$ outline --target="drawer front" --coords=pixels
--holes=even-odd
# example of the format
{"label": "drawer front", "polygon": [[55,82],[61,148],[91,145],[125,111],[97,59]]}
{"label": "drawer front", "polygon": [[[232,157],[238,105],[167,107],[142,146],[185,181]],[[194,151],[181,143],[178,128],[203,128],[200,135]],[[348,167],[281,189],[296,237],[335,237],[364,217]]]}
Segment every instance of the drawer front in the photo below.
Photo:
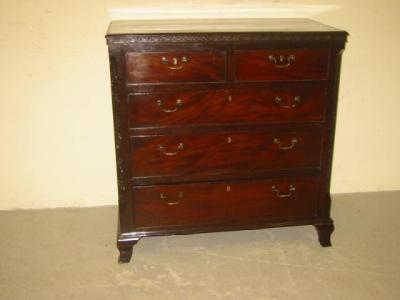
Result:
{"label": "drawer front", "polygon": [[128,82],[133,84],[138,83],[150,84],[159,83],[200,82],[220,82],[225,81],[225,66],[226,56],[224,51],[205,51],[203,52],[129,52],[126,54],[127,66],[127,78]]}
{"label": "drawer front", "polygon": [[249,170],[253,171],[282,170],[309,167],[318,167],[320,162],[321,135],[319,130],[293,130],[289,131],[243,132],[233,132],[154,136],[140,136],[132,138],[132,161],[131,169],[134,177],[190,175],[192,176],[201,175],[230,174],[238,171]]}
{"label": "drawer front", "polygon": [[161,126],[186,125],[195,124],[256,123],[306,121],[323,121],[324,117],[326,94],[326,89],[324,85],[293,84],[285,86],[262,88],[239,89],[179,92],[154,94],[143,94],[131,95],[129,99],[129,109],[130,127]]}
{"label": "drawer front", "polygon": [[235,77],[237,81],[262,81],[285,80],[324,80],[328,78],[329,50],[325,49],[311,50],[305,49],[303,50],[285,50],[237,51],[235,54]]}
{"label": "drawer front", "polygon": [[135,218],[136,226],[140,228],[156,228],[184,226],[191,226],[221,223],[225,224],[248,223],[264,220],[274,220],[296,218],[310,218],[315,214],[318,189],[318,178],[309,177],[299,179],[269,179],[206,183],[138,187],[134,187],[133,195],[135,203]]}

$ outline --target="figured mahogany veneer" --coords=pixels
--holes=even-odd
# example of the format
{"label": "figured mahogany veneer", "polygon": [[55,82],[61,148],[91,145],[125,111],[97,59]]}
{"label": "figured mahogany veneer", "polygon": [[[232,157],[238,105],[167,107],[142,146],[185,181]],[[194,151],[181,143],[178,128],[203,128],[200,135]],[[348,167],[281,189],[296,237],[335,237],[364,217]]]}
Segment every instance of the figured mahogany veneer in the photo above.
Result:
{"label": "figured mahogany veneer", "polygon": [[175,51],[171,52],[129,52],[126,57],[127,63],[127,75],[128,83],[158,83],[201,82],[220,82],[225,80],[225,52],[217,51],[208,51],[188,52]]}
{"label": "figured mahogany veneer", "polygon": [[286,49],[278,49],[280,50],[252,51],[237,51],[234,56],[234,61],[236,69],[235,75],[236,81],[258,81],[281,80],[306,80],[327,79],[328,75],[329,55],[329,49],[322,49],[314,50],[304,49],[300,50]]}
{"label": "figured mahogany veneer", "polygon": [[119,262],[127,262],[131,259],[132,248],[142,237],[162,235],[265,228],[278,226],[315,225],[321,246],[330,246],[330,236],[334,228],[330,213],[330,181],[341,56],[348,33],[310,20],[294,19],[257,20],[232,20],[182,21],[167,20],[164,28],[161,21],[116,21],[111,24],[107,37],[111,75],[118,185],[119,210],[118,247],[120,253]]}
{"label": "figured mahogany veneer", "polygon": [[151,126],[164,126],[214,124],[253,123],[264,123],[268,122],[275,123],[299,122],[310,121],[320,122],[324,120],[326,103],[327,89],[325,84],[296,84],[276,85],[266,88],[223,89],[174,92],[162,93],[141,93],[129,95],[129,120],[131,128]]}
{"label": "figured mahogany veneer", "polygon": [[319,130],[299,130],[293,129],[289,131],[239,132],[207,133],[199,134],[153,136],[141,136],[132,138],[132,144],[131,173],[133,177],[148,177],[160,175],[167,177],[173,175],[189,175],[193,177],[197,175],[229,174],[245,169],[253,171],[267,170],[296,169],[307,167],[319,167],[321,154],[321,135]]}
{"label": "figured mahogany veneer", "polygon": [[318,178],[310,177],[297,178],[269,179],[199,183],[175,185],[139,186],[134,188],[133,195],[136,200],[135,204],[134,217],[139,230],[163,229],[185,226],[197,227],[206,224],[235,224],[243,222],[256,222],[262,220],[280,220],[289,218],[296,219],[313,217],[316,213],[316,199],[318,192]]}

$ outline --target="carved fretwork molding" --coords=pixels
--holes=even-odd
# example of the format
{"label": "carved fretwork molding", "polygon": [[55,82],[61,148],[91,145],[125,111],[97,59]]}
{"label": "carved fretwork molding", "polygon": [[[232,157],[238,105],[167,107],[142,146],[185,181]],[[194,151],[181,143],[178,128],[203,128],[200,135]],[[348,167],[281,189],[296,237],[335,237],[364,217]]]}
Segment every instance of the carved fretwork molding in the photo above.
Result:
{"label": "carved fretwork molding", "polygon": [[276,33],[268,32],[266,33],[235,33],[185,34],[150,34],[122,35],[108,36],[107,38],[108,42],[124,44],[139,43],[192,43],[201,42],[205,43],[210,42],[210,43],[239,42],[263,42],[267,41],[296,42],[302,41],[313,42],[346,42],[346,34],[342,32],[332,32],[328,34],[326,32],[322,33],[300,32]]}

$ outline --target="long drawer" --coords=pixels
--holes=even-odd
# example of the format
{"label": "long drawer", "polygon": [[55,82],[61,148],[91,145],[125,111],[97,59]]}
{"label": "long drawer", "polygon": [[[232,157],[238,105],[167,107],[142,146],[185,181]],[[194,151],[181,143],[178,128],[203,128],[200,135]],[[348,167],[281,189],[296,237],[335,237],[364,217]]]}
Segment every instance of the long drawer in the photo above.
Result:
{"label": "long drawer", "polygon": [[319,129],[308,130],[292,128],[284,130],[268,130],[251,132],[247,131],[233,132],[215,132],[172,135],[142,136],[134,136],[131,140],[132,145],[131,160],[131,174],[135,177],[194,175],[230,174],[247,169],[255,171],[296,169],[307,167],[320,167],[321,133]]}
{"label": "long drawer", "polygon": [[130,127],[186,125],[248,123],[294,122],[311,121],[323,121],[324,117],[326,98],[326,86],[322,84],[294,84],[278,85],[268,87],[237,89],[223,89],[144,94],[133,94],[129,96],[129,115]]}
{"label": "long drawer", "polygon": [[148,186],[135,186],[132,191],[135,202],[134,218],[137,228],[162,228],[182,226],[195,226],[219,223],[223,224],[248,223],[264,220],[276,220],[283,219],[287,221],[293,218],[310,218],[316,213],[316,202],[318,191],[318,177],[305,177],[301,178],[269,179],[201,183],[170,185]]}

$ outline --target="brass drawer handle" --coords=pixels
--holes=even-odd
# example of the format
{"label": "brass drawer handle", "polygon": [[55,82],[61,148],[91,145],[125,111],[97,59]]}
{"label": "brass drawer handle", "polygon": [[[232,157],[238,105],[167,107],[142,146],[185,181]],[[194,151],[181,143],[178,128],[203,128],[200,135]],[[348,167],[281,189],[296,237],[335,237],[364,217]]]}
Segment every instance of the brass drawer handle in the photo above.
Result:
{"label": "brass drawer handle", "polygon": [[277,186],[273,185],[271,188],[274,193],[275,193],[277,197],[282,198],[284,198],[291,197],[293,192],[297,189],[292,185],[289,186],[289,193],[285,194],[282,194],[280,190],[275,187]]}
{"label": "brass drawer handle", "polygon": [[277,57],[274,55],[269,55],[269,61],[273,63],[276,68],[285,68],[290,66],[293,61],[295,61],[295,56],[293,55],[289,55],[286,59],[283,55],[279,55],[279,57]]}
{"label": "brass drawer handle", "polygon": [[168,68],[172,70],[178,70],[183,68],[184,64],[188,62],[188,58],[185,56],[184,56],[180,59],[180,63],[178,64],[179,59],[175,57],[172,58],[172,62],[170,62],[168,58],[164,56],[163,56],[161,60],[163,64],[167,65]]}
{"label": "brass drawer handle", "polygon": [[287,109],[294,108],[301,102],[301,97],[299,96],[295,96],[293,99],[293,103],[291,104],[284,104],[284,103],[281,97],[277,96],[275,98],[275,103],[279,105],[282,109],[283,108]]}
{"label": "brass drawer handle", "polygon": [[281,146],[281,142],[279,138],[274,138],[273,142],[278,145],[279,149],[284,150],[289,150],[294,148],[298,141],[298,139],[297,138],[293,138],[292,137],[290,146]]}
{"label": "brass drawer handle", "polygon": [[[180,203],[181,201],[182,200],[178,200],[174,201],[167,201],[166,204],[169,205],[176,205]],[[167,198],[167,197],[164,193],[160,193],[160,199],[162,200],[166,200]],[[177,199],[182,199],[184,195],[184,193],[183,192],[179,192],[177,197],[179,198]]]}
{"label": "brass drawer handle", "polygon": [[184,145],[183,143],[179,143],[177,147],[177,150],[174,152],[166,152],[165,146],[161,144],[159,145],[158,146],[159,151],[164,155],[169,156],[173,156],[177,155],[180,151],[184,149]]}
{"label": "brass drawer handle", "polygon": [[158,100],[156,101],[158,106],[162,109],[163,112],[167,113],[171,113],[176,112],[179,108],[183,106],[183,101],[181,99],[177,99],[176,103],[176,107],[173,109],[163,109],[163,104],[162,100]]}

